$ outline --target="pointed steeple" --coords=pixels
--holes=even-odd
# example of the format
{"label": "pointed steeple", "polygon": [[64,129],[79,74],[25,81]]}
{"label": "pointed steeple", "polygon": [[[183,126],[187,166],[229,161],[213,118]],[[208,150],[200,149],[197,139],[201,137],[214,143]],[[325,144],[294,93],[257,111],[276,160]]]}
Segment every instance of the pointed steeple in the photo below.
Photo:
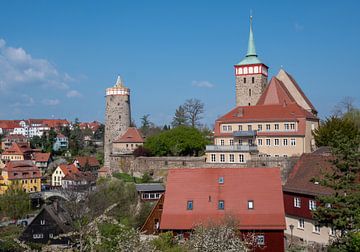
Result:
{"label": "pointed steeple", "polygon": [[115,86],[118,87],[123,87],[123,82],[120,75],[118,75],[117,80]]}
{"label": "pointed steeple", "polygon": [[257,56],[256,51],[255,45],[253,32],[252,27],[252,18],[253,18],[251,14],[250,17],[250,30],[249,35],[248,48],[247,52],[246,57],[253,56]]}

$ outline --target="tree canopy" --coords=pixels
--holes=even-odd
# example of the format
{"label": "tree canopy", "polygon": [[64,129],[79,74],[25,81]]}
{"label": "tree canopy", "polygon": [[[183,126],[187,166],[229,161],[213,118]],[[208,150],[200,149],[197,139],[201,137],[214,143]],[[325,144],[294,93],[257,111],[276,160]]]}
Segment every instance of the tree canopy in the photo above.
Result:
{"label": "tree canopy", "polygon": [[183,126],[180,126],[175,128],[161,133],[148,138],[143,146],[147,149],[150,150],[151,154],[157,156],[197,156],[202,155],[206,145],[210,143],[201,132],[195,128]]}

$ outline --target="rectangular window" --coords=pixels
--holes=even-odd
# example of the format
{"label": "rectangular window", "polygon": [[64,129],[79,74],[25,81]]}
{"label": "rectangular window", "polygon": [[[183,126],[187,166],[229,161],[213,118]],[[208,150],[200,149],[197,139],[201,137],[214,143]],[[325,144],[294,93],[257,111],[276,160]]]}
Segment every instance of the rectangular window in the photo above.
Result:
{"label": "rectangular window", "polygon": [[219,200],[218,203],[218,209],[220,210],[224,210],[224,200]]}
{"label": "rectangular window", "polygon": [[245,161],[244,155],[243,154],[239,154],[239,161],[240,163],[244,163]]}
{"label": "rectangular window", "polygon": [[220,162],[225,162],[225,154],[220,154]]}
{"label": "rectangular window", "polygon": [[255,78],[253,76],[252,78],[252,83],[254,83],[255,82]]}
{"label": "rectangular window", "polygon": [[290,141],[291,146],[295,146],[296,144],[296,139],[292,138]]}
{"label": "rectangular window", "polygon": [[289,124],[287,123],[284,124],[284,129],[287,130],[289,130]]}
{"label": "rectangular window", "polygon": [[218,179],[218,183],[221,184],[225,183],[224,182],[224,177],[219,177]]}
{"label": "rectangular window", "polygon": [[223,125],[222,129],[223,127],[223,131],[227,131],[227,126],[225,125]]}
{"label": "rectangular window", "polygon": [[251,131],[252,129],[252,125],[248,125],[248,131]]}
{"label": "rectangular window", "polygon": [[298,228],[303,229],[304,229],[305,225],[304,219],[299,219],[298,222]]}
{"label": "rectangular window", "polygon": [[248,200],[248,209],[254,209],[254,201],[252,200]]}
{"label": "rectangular window", "polygon": [[228,126],[228,131],[232,131],[232,126]]}
{"label": "rectangular window", "polygon": [[262,131],[262,125],[260,124],[258,124],[258,131]]}
{"label": "rectangular window", "polygon": [[229,160],[230,162],[234,162],[234,154],[230,154],[229,156]]}
{"label": "rectangular window", "polygon": [[[243,78],[243,82],[246,83],[246,78]],[[246,67],[244,70],[246,69],[247,70]],[[246,71],[246,72],[247,72],[248,71]],[[244,71],[244,72],[245,72],[245,71]]]}
{"label": "rectangular window", "polygon": [[291,123],[290,125],[290,129],[293,130],[295,130],[295,123]]}
{"label": "rectangular window", "polygon": [[238,125],[238,130],[241,131],[242,131],[242,125]]}
{"label": "rectangular window", "polygon": [[211,162],[216,162],[216,155],[215,154],[211,154]]}
{"label": "rectangular window", "polygon": [[316,201],[314,200],[309,200],[309,210],[316,210]]}
{"label": "rectangular window", "polygon": [[288,139],[283,139],[283,146],[287,146],[288,144]]}
{"label": "rectangular window", "polygon": [[231,140],[230,138],[229,143],[231,147],[234,143],[234,140],[232,139]]}
{"label": "rectangular window", "polygon": [[279,146],[280,144],[280,140],[278,139],[274,139],[274,144],[275,146]]}
{"label": "rectangular window", "polygon": [[271,145],[271,139],[266,139],[266,145],[269,146]]}
{"label": "rectangular window", "polygon": [[297,197],[294,197],[294,207],[300,208],[301,206],[301,198]]}
{"label": "rectangular window", "polygon": [[270,131],[271,127],[271,125],[270,124],[266,124],[266,131]]}
{"label": "rectangular window", "polygon": [[262,139],[258,139],[258,145],[261,146],[262,146]]}
{"label": "rectangular window", "polygon": [[275,124],[274,126],[275,130],[279,130],[279,124]]}
{"label": "rectangular window", "polygon": [[334,227],[331,227],[329,230],[329,235],[331,236],[335,236],[336,235],[336,231]]}
{"label": "rectangular window", "polygon": [[238,143],[239,141],[239,145],[242,145],[243,144],[243,140],[241,139],[239,139]]}
{"label": "rectangular window", "polygon": [[187,201],[187,210],[193,210],[193,202],[194,201],[191,200]]}
{"label": "rectangular window", "polygon": [[313,228],[313,232],[316,233],[320,233],[321,227],[320,229],[320,225],[314,225]]}
{"label": "rectangular window", "polygon": [[265,245],[265,236],[263,235],[257,235],[256,240],[257,245]]}
{"label": "rectangular window", "polygon": [[248,145],[251,145],[249,146],[253,145],[253,140],[252,139],[248,139]]}
{"label": "rectangular window", "polygon": [[224,145],[224,140],[222,138],[220,141],[220,145],[224,146],[222,145]]}

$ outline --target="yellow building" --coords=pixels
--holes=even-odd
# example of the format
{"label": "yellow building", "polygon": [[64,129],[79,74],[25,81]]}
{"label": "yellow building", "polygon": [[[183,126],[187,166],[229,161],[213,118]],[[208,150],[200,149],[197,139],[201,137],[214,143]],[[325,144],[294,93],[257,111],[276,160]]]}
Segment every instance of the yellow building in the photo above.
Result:
{"label": "yellow building", "polygon": [[2,160],[7,161],[12,161],[27,160],[31,158],[31,154],[32,150],[31,149],[27,143],[19,143],[13,142],[11,147],[7,149],[2,153],[1,158]]}
{"label": "yellow building", "polygon": [[0,194],[4,193],[10,186],[18,186],[22,188],[26,192],[37,192],[41,191],[41,173],[39,169],[33,164],[31,160],[26,160],[22,161],[9,161],[4,168],[0,177]]}

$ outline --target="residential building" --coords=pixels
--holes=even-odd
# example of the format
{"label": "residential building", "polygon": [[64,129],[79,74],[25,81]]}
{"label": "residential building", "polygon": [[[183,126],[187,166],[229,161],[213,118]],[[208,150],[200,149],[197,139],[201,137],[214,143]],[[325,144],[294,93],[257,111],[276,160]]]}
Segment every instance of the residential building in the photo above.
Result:
{"label": "residential building", "polygon": [[162,194],[160,198],[160,199],[157,200],[156,204],[153,208],[142,227],[140,231],[145,234],[150,235],[155,235],[159,234],[160,230],[160,221],[163,210],[164,198],[164,194]]}
{"label": "residential building", "polygon": [[43,175],[46,171],[50,162],[51,162],[51,153],[46,153],[36,152],[32,154],[33,158],[32,159],[34,164],[41,170],[41,171]]}
{"label": "residential building", "polygon": [[88,156],[76,156],[73,163],[77,168],[82,171],[90,171],[94,172],[98,170],[100,168],[100,164],[96,157]]}
{"label": "residential building", "polygon": [[4,150],[5,150],[11,147],[12,145],[12,143],[26,144],[28,143],[28,139],[23,135],[19,134],[11,134],[13,135],[8,135],[4,137],[3,138],[1,144],[1,149]]}
{"label": "residential building", "polygon": [[138,146],[142,146],[144,142],[144,140],[141,134],[137,128],[133,127],[129,127],[125,133],[116,140],[113,141],[113,153],[127,154],[131,154]]}
{"label": "residential building", "polygon": [[292,170],[286,183],[283,187],[284,201],[286,220],[286,228],[285,233],[290,236],[292,235],[299,240],[308,243],[317,243],[321,245],[327,245],[331,239],[335,238],[335,231],[330,227],[320,226],[313,218],[313,211],[315,211],[319,203],[317,202],[316,197],[322,195],[330,195],[333,191],[329,188],[321,186],[319,182],[315,179],[320,177],[325,172],[330,172],[332,169],[332,162],[333,158],[328,152],[303,154]]}
{"label": "residential building", "polygon": [[57,134],[56,139],[55,137],[55,141],[53,145],[53,150],[55,151],[59,151],[66,150],[68,149],[69,141],[68,143],[68,138],[62,134]]}
{"label": "residential building", "polygon": [[[256,251],[284,251],[284,239],[285,217],[279,168],[243,168],[239,169],[229,168],[183,168],[181,169],[170,169],[168,173],[165,196],[163,204],[159,203],[150,214],[143,227],[142,231],[152,233],[155,225],[159,227],[160,232],[172,231],[176,234],[187,236],[197,225],[224,221],[226,216],[232,216],[238,223],[239,230],[244,234],[254,234],[257,239],[257,247],[252,249]],[[161,211],[161,215],[155,215],[153,211]],[[148,226],[152,230],[145,230]]]}
{"label": "residential building", "polygon": [[90,188],[95,186],[96,182],[96,177],[93,173],[89,172],[80,172],[82,171],[75,173],[69,173],[63,177],[61,182],[62,186],[62,188],[67,189],[76,190],[78,191],[90,189]]}
{"label": "residential building", "polygon": [[56,244],[63,245],[67,245],[71,242],[69,237],[60,237],[60,235],[68,233],[72,231],[73,229],[71,225],[71,219],[68,213],[55,202],[54,205],[44,205],[43,207],[33,220],[28,225],[20,236],[20,240],[29,243]]}
{"label": "residential building", "polygon": [[101,123],[97,121],[92,121],[94,122],[81,122],[79,125],[79,126],[81,130],[89,129],[91,130],[93,134],[98,130],[101,125]]}
{"label": "residential building", "polygon": [[37,192],[41,191],[41,173],[39,169],[33,164],[31,160],[23,160],[21,161],[10,161],[6,164],[4,169],[3,169],[1,174],[2,178],[3,187],[1,187],[3,191],[0,191],[0,193],[4,193],[9,187],[15,187],[23,189],[26,192]]}
{"label": "residential building", "polygon": [[32,150],[29,145],[28,143],[19,143],[13,142],[10,148],[6,149],[3,153],[2,152],[1,159],[5,161],[5,162],[10,161],[26,160],[30,160],[31,158]]}
{"label": "residential building", "polygon": [[144,183],[142,184],[136,184],[136,190],[138,194],[140,199],[144,201],[155,201],[159,199],[164,194],[165,190],[165,188],[163,184],[159,183]]}
{"label": "residential building", "polygon": [[62,186],[62,180],[66,175],[74,173],[78,173],[80,172],[78,168],[77,168],[75,164],[61,164],[56,168],[52,174],[52,178],[51,183],[52,186]]}

